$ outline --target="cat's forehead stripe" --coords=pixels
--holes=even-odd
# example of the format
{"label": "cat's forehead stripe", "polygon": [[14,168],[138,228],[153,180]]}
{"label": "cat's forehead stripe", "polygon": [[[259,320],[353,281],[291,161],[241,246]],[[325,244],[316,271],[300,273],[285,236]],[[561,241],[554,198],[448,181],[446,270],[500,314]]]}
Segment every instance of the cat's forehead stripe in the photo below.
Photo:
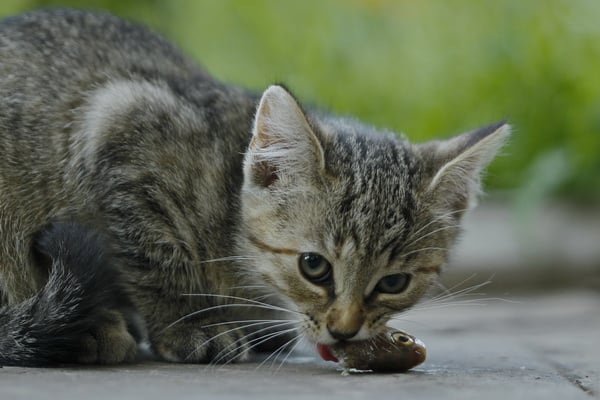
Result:
{"label": "cat's forehead stripe", "polygon": [[297,250],[286,248],[281,248],[273,247],[259,240],[253,236],[249,236],[249,240],[258,248],[264,251],[270,252],[272,253],[279,254],[296,255],[300,252]]}
{"label": "cat's forehead stripe", "polygon": [[436,266],[423,266],[416,269],[415,271],[421,273],[428,273],[430,274],[434,273],[439,274],[441,273],[441,267],[438,265],[434,265]]}
{"label": "cat's forehead stripe", "polygon": [[[393,246],[403,246],[414,223],[416,209],[415,188],[419,171],[419,164],[410,146],[384,137],[374,137],[355,133],[346,135],[339,134],[335,139],[335,145],[339,151],[332,153],[333,165],[344,178],[344,184],[340,187],[337,209],[341,220],[351,215],[351,220],[346,222],[339,238],[356,237],[356,245],[368,254],[382,253]],[[356,226],[369,226],[366,232]]]}

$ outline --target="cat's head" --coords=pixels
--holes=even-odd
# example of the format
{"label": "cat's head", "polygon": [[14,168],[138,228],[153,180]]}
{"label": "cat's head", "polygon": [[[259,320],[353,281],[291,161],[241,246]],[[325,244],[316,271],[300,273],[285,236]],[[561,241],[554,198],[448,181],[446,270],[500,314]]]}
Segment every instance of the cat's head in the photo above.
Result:
{"label": "cat's head", "polygon": [[263,95],[255,118],[253,136],[245,158],[242,198],[243,238],[246,253],[254,258],[251,273],[270,286],[297,311],[305,334],[312,341],[327,344],[340,340],[367,339],[382,330],[389,317],[415,304],[438,275],[458,234],[461,217],[473,204],[478,191],[481,172],[502,145],[510,130],[506,124],[498,123],[459,136],[451,140],[414,145],[386,133],[381,133],[352,120],[304,112],[293,97],[281,86],[271,86]]}

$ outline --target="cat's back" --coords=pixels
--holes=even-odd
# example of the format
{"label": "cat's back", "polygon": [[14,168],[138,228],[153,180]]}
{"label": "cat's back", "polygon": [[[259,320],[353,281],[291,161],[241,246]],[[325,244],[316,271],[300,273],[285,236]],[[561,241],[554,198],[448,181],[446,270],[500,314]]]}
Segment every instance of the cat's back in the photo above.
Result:
{"label": "cat's back", "polygon": [[113,77],[121,75],[176,75],[181,78],[196,76],[209,77],[174,46],[160,36],[141,25],[127,21],[106,13],[82,11],[67,9],[50,9],[30,12],[0,20],[0,69],[19,75],[26,75],[37,72],[41,77],[58,79],[58,83],[70,80],[99,78],[105,75]]}
{"label": "cat's back", "polygon": [[79,133],[74,127],[78,119],[88,118],[79,111],[89,106],[89,101],[95,92],[115,81],[168,81],[183,86],[190,80],[210,80],[209,76],[166,40],[141,25],[123,20],[110,14],[66,9],[50,9],[30,12],[0,20],[0,190],[12,193],[11,186],[29,182],[56,186],[69,158],[68,142]]}
{"label": "cat's back", "polygon": [[[34,11],[0,20],[0,114],[0,138],[10,141],[5,147],[12,145],[24,149],[28,144],[22,140],[33,137],[48,138],[49,131],[56,135],[68,134],[68,128],[73,120],[75,110],[82,106],[91,93],[111,81],[134,80],[169,82],[173,86],[185,87],[190,80],[211,81],[210,77],[192,61],[184,56],[175,46],[143,26],[102,12],[91,12],[68,9],[50,9]],[[33,154],[32,158],[39,158],[39,154]]]}
{"label": "cat's back", "polygon": [[[178,155],[169,154],[170,163],[186,164],[189,169],[195,168],[196,159],[202,159],[206,164],[215,165],[214,159],[233,159],[231,169],[238,169],[248,133],[255,100],[244,92],[217,82],[164,38],[143,26],[108,14],[66,9],[51,9],[27,13],[0,20],[0,200],[20,205],[25,202],[45,204],[52,199],[74,196],[70,193],[81,188],[81,179],[100,181],[93,173],[99,168],[98,159],[111,165],[143,159],[145,169],[149,158],[162,159],[167,148]],[[194,150],[195,158],[185,156]]]}

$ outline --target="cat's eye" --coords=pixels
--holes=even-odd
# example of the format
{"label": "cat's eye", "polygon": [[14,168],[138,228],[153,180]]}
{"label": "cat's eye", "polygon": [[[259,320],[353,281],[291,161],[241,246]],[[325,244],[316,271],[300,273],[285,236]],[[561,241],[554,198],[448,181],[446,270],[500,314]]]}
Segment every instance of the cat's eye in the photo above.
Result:
{"label": "cat's eye", "polygon": [[317,284],[324,284],[329,282],[332,277],[332,268],[330,263],[322,256],[316,253],[301,253],[299,260],[299,267],[302,274],[310,281]]}
{"label": "cat's eye", "polygon": [[395,294],[401,293],[407,288],[410,281],[410,275],[405,273],[398,273],[385,276],[378,282],[375,289],[380,293]]}

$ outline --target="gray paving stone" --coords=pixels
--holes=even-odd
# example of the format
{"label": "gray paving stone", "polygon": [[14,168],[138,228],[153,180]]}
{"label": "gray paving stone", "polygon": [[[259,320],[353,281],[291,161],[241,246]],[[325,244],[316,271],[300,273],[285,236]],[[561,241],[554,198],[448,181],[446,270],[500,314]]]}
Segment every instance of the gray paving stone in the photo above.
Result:
{"label": "gray paving stone", "polygon": [[428,356],[426,363],[410,372],[401,374],[381,374],[365,373],[342,376],[335,364],[319,360],[312,351],[305,350],[289,358],[285,364],[264,365],[257,369],[258,362],[226,366],[212,369],[196,365],[178,365],[146,361],[134,365],[115,367],[83,367],[40,369],[5,367],[0,370],[0,399],[65,399],[142,399],[146,400],[205,399],[389,399],[423,398],[440,399],[583,399],[598,398],[600,391],[600,293],[576,292],[512,299],[508,301],[488,300],[482,305],[462,306],[449,304],[408,314],[393,324],[417,335],[427,344]]}
{"label": "gray paving stone", "polygon": [[470,274],[476,274],[481,278],[493,277],[493,281],[489,288],[496,291],[507,290],[525,292],[542,289],[571,287],[600,290],[600,207],[579,207],[565,203],[544,202],[534,209],[519,213],[510,201],[502,201],[492,198],[484,199],[478,207],[468,213],[465,218],[464,234],[452,254],[451,261],[444,274],[446,282],[455,283],[460,281]]}

